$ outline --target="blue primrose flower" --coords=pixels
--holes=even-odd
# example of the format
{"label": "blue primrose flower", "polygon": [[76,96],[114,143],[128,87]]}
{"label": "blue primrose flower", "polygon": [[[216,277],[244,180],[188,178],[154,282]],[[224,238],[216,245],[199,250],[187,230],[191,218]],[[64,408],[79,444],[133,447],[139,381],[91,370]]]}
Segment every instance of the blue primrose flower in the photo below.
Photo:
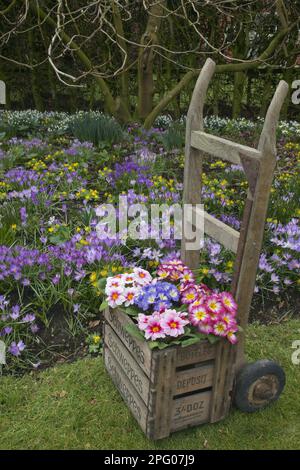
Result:
{"label": "blue primrose flower", "polygon": [[177,302],[179,299],[179,292],[175,286],[167,282],[160,281],[155,284],[145,285],[136,299],[135,304],[144,311],[145,311],[153,307],[155,311],[164,308],[168,308],[172,306],[172,302]]}

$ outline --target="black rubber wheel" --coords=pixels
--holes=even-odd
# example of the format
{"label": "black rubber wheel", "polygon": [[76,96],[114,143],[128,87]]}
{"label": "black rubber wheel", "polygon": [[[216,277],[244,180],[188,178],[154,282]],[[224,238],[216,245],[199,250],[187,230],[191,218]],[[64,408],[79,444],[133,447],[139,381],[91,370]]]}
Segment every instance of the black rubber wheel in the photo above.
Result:
{"label": "black rubber wheel", "polygon": [[248,364],[241,369],[237,375],[235,388],[234,403],[241,411],[251,413],[262,409],[279,398],[284,388],[286,380],[284,371],[276,362],[268,360],[261,360],[256,362]]}

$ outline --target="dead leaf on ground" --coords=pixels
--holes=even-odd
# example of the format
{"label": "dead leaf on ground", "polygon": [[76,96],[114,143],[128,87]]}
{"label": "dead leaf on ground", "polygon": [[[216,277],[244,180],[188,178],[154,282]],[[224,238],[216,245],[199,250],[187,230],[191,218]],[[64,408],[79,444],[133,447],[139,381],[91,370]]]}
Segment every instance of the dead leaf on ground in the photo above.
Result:
{"label": "dead leaf on ground", "polygon": [[64,398],[69,394],[64,390],[60,391],[57,391],[52,394],[53,397],[56,398]]}

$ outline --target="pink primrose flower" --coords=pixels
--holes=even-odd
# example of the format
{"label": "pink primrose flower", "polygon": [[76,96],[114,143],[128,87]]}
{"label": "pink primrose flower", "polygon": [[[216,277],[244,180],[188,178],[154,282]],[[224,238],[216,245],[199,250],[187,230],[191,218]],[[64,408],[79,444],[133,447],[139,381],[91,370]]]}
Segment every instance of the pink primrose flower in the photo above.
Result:
{"label": "pink primrose flower", "polygon": [[161,317],[159,314],[155,313],[153,315],[149,316],[147,325],[144,331],[145,331],[145,337],[146,339],[155,340],[161,338],[165,338],[166,335],[163,327],[161,321]]}
{"label": "pink primrose flower", "polygon": [[189,322],[188,320],[181,317],[181,316],[176,310],[168,309],[163,313],[162,318],[161,324],[165,331],[166,335],[173,336],[171,337],[176,337],[181,335],[184,334],[184,328]]}

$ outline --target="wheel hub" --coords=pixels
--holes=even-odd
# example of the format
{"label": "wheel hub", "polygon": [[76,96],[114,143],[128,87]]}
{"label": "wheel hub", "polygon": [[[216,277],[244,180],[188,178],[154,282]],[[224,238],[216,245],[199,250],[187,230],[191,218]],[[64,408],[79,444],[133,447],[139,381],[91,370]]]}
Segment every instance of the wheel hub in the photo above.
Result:
{"label": "wheel hub", "polygon": [[273,399],[276,395],[279,387],[279,383],[278,378],[274,375],[269,374],[261,377],[253,383],[249,389],[248,396],[249,402],[256,406],[263,406]]}

